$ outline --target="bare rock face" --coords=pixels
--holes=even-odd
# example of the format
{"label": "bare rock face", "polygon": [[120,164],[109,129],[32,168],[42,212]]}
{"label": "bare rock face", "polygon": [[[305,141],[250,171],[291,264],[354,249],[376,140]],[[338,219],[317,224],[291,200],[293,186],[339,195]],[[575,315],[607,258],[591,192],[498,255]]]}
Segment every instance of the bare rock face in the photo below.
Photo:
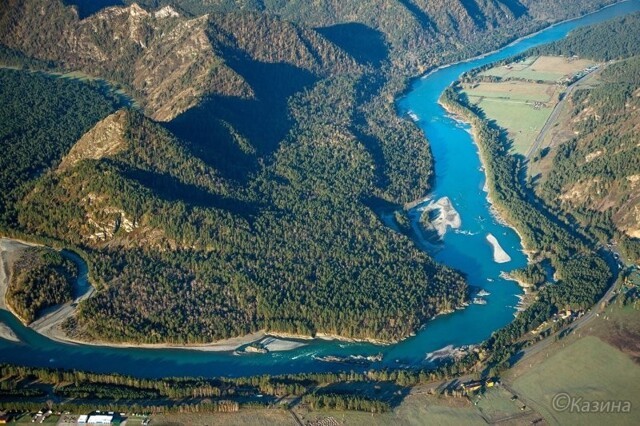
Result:
{"label": "bare rock face", "polygon": [[148,115],[156,120],[167,121],[196,104],[205,93],[221,89],[230,96],[250,97],[252,91],[239,75],[225,65],[214,53],[206,33],[208,16],[191,19],[183,18],[175,10],[165,7],[152,14],[135,4],[125,8],[116,7],[108,8],[83,20],[79,19],[74,9],[67,7],[56,1],[27,0],[11,2],[0,14],[0,19],[8,24],[0,33],[0,42],[38,58],[54,61],[69,70],[81,70],[90,75],[102,77],[124,85],[142,105]]}
{"label": "bare rock face", "polygon": [[126,142],[124,136],[126,115],[126,111],[120,110],[108,116],[98,123],[77,142],[63,159],[58,169],[59,172],[65,171],[80,161],[86,159],[92,159],[97,160],[101,158],[114,155],[126,148]]}

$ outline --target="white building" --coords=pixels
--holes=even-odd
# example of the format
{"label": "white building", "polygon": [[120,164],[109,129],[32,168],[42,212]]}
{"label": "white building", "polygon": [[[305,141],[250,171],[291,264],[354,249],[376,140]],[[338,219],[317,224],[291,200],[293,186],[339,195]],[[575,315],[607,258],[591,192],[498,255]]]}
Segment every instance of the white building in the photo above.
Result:
{"label": "white building", "polygon": [[92,425],[109,425],[111,424],[113,419],[113,415],[91,415],[88,419],[87,424]]}

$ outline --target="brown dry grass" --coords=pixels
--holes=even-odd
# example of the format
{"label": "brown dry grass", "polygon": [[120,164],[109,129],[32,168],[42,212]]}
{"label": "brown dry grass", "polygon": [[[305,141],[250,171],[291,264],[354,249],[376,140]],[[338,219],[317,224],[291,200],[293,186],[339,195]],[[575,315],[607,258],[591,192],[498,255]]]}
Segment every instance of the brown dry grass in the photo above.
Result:
{"label": "brown dry grass", "polygon": [[179,413],[171,414],[153,415],[151,419],[151,424],[155,426],[190,426],[231,425],[253,425],[257,426],[266,425],[297,425],[291,413],[283,409],[257,409],[253,410],[247,409],[234,413]]}
{"label": "brown dry grass", "polygon": [[544,73],[546,72],[563,74],[568,75],[578,72],[594,64],[594,62],[589,60],[581,59],[572,60],[569,58],[554,56],[541,56],[530,66],[530,70]]}
{"label": "brown dry grass", "polygon": [[475,87],[464,90],[470,95],[475,96],[480,96],[479,93],[483,96],[496,97],[507,97],[514,100],[521,100],[542,101],[546,102],[552,99],[554,95],[558,90],[556,85],[552,84],[543,84],[530,82],[516,81],[506,81],[504,82],[480,82]]}

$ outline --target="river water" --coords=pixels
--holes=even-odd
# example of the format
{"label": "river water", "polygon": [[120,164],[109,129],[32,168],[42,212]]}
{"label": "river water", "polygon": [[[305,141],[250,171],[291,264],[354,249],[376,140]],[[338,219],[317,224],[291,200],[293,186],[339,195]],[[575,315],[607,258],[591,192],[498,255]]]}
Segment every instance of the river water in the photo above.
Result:
{"label": "river water", "polygon": [[[463,220],[459,230],[449,230],[443,238],[443,243],[432,248],[431,253],[438,261],[460,270],[467,275],[470,284],[486,290],[490,295],[484,297],[488,303],[474,306],[432,320],[415,336],[395,345],[377,346],[369,344],[313,340],[303,347],[291,351],[237,356],[227,352],[218,353],[176,349],[167,350],[99,347],[65,344],[52,341],[23,326],[8,312],[0,310],[0,320],[12,328],[23,343],[15,343],[0,339],[0,361],[26,365],[71,368],[102,372],[115,372],[143,377],[192,376],[241,376],[268,373],[272,374],[366,369],[362,366],[317,361],[314,356],[333,355],[342,356],[384,354],[383,361],[372,364],[372,368],[424,365],[426,354],[448,346],[459,346],[479,343],[512,320],[521,290],[514,282],[501,279],[499,274],[527,264],[517,234],[491,215],[484,186],[485,180],[477,150],[466,125],[454,121],[437,102],[442,91],[462,73],[482,65],[518,54],[531,47],[561,39],[572,29],[640,10],[640,0],[630,0],[578,19],[553,26],[486,56],[437,70],[416,81],[407,95],[398,101],[399,113],[413,115],[429,140],[435,161],[436,183],[431,199],[448,196]],[[511,258],[510,262],[498,264],[494,261],[492,248],[485,238],[491,233]],[[420,212],[413,209],[412,214],[416,219]]]}

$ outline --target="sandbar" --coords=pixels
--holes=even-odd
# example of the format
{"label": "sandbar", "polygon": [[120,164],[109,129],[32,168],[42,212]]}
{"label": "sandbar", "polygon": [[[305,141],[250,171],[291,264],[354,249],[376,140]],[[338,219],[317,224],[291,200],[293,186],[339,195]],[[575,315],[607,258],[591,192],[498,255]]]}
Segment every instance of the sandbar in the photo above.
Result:
{"label": "sandbar", "polygon": [[487,240],[491,245],[493,249],[493,258],[496,263],[505,263],[511,261],[511,258],[504,250],[500,245],[498,241],[492,234],[488,234],[486,237]]}

